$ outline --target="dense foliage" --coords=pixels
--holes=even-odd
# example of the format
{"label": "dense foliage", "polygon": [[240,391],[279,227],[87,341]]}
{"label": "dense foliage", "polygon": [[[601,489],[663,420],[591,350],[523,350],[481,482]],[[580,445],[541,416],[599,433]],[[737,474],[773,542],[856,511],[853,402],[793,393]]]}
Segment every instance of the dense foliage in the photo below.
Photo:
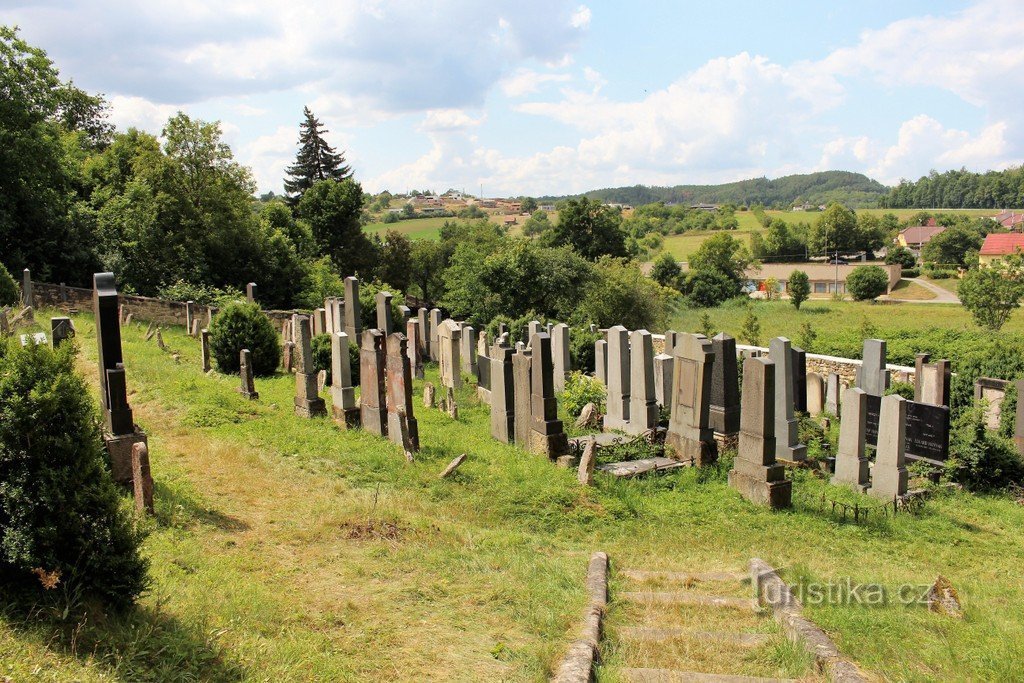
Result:
{"label": "dense foliage", "polygon": [[0,262],[0,306],[14,306],[18,304],[20,300],[20,290],[9,271]]}
{"label": "dense foliage", "polygon": [[790,275],[788,283],[788,288],[791,304],[798,310],[804,301],[808,299],[810,295],[810,285],[809,278],[806,272],[798,270],[794,270]]}
{"label": "dense foliage", "polygon": [[305,192],[316,183],[323,180],[341,181],[352,176],[352,169],[344,163],[344,157],[328,144],[323,136],[328,132],[307,106],[303,108],[304,121],[300,124],[299,151],[294,164],[288,167],[284,187],[290,204],[297,204]]}
{"label": "dense foliage", "polygon": [[965,169],[951,170],[940,174],[934,170],[914,182],[904,180],[879,199],[879,206],[890,208],[996,208],[1020,206],[1024,197],[1024,167],[1016,167],[1005,170],[980,173],[969,172]]}
{"label": "dense foliage", "polygon": [[885,270],[878,266],[858,266],[852,270],[847,277],[846,284],[847,290],[856,301],[872,300],[885,293],[888,288],[888,275]]}
{"label": "dense foliage", "polygon": [[254,374],[266,376],[274,373],[280,362],[281,349],[278,343],[278,334],[270,320],[261,310],[258,304],[235,302],[228,305],[217,313],[210,326],[211,342],[211,352],[219,370],[224,373],[238,373],[240,366],[240,352],[244,349],[250,350]]}
{"label": "dense foliage", "polygon": [[1024,264],[1020,255],[1012,255],[1002,259],[991,267],[970,270],[961,281],[957,291],[963,305],[970,313],[979,326],[994,332],[999,331],[1019,305],[1024,295]]}

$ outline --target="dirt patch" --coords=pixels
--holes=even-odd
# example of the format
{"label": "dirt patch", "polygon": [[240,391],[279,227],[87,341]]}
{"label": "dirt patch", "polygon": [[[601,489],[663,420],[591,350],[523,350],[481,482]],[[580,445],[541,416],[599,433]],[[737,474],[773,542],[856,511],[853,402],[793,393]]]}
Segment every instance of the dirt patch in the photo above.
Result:
{"label": "dirt patch", "polygon": [[399,541],[407,534],[408,530],[397,523],[380,520],[347,521],[341,525],[344,537],[351,540],[378,540]]}

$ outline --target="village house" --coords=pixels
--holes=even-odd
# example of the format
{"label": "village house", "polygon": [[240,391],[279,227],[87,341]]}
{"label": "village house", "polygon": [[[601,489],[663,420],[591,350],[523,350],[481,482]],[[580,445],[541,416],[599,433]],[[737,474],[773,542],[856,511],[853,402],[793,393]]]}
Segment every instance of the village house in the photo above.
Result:
{"label": "village house", "polygon": [[937,235],[945,231],[947,228],[935,224],[934,219],[930,219],[926,224],[904,228],[896,237],[896,243],[900,246],[910,249],[917,253]]}
{"label": "village house", "polygon": [[1002,258],[1013,253],[1024,253],[1024,233],[1003,233],[1001,234],[990,234],[986,236],[979,254],[979,267],[989,267]]}
{"label": "village house", "polygon": [[805,272],[808,276],[812,295],[830,295],[838,291],[841,295],[846,293],[846,278],[856,267],[864,265],[877,265],[888,273],[887,295],[901,278],[901,266],[897,264],[887,265],[879,263],[866,264],[861,262],[847,264],[807,263],[774,263],[748,268],[745,274],[750,284],[751,291],[763,291],[765,280],[772,279],[778,282],[780,292],[784,293],[788,292],[788,282],[792,273],[797,270]]}
{"label": "village house", "polygon": [[1013,230],[1024,230],[1024,212],[1002,211],[991,219],[1005,228]]}

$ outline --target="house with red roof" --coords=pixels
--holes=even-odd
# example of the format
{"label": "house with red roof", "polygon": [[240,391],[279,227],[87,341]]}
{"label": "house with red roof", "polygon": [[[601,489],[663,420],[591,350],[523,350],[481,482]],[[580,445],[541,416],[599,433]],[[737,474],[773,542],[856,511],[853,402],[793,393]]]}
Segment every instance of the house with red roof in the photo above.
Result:
{"label": "house with red roof", "polygon": [[991,219],[1008,229],[1024,229],[1024,212],[1008,211],[1002,211]]}
{"label": "house with red roof", "polygon": [[946,230],[945,226],[939,226],[934,224],[934,219],[930,219],[929,224],[907,227],[898,234],[896,240],[899,245],[908,248],[917,252],[932,239]]}
{"label": "house with red roof", "polygon": [[984,267],[989,266],[1005,256],[1016,253],[1024,253],[1024,234],[1020,233],[987,234],[979,254],[979,266]]}

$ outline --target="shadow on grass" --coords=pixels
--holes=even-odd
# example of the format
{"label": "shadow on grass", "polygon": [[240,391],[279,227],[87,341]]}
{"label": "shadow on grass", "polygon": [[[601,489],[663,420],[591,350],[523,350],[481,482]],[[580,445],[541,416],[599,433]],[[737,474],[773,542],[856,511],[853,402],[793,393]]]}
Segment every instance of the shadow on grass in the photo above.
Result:
{"label": "shadow on grass", "polygon": [[227,532],[238,532],[247,531],[250,527],[245,521],[205,506],[201,499],[175,487],[167,486],[156,481],[154,496],[156,511],[156,518],[158,525],[166,527],[180,527],[190,522],[211,526]]}

